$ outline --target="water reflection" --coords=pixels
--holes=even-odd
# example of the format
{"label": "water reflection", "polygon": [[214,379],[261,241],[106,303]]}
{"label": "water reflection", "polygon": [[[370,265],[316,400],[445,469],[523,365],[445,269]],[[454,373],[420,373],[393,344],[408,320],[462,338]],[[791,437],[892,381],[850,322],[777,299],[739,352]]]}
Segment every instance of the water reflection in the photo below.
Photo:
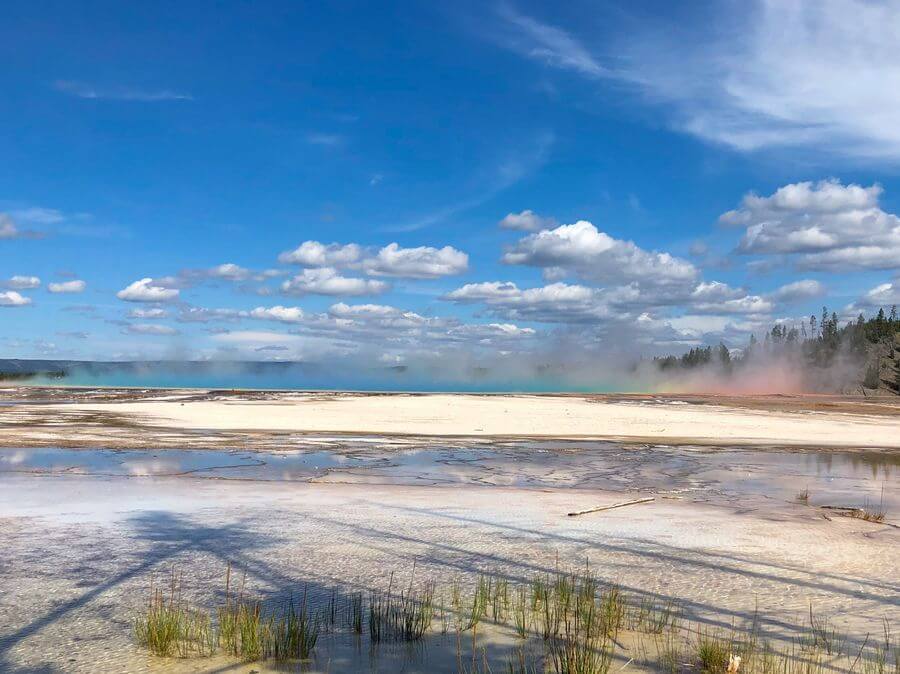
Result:
{"label": "water reflection", "polygon": [[179,477],[276,481],[303,481],[431,485],[465,484],[502,487],[554,489],[638,490],[659,493],[677,493],[707,500],[737,498],[748,495],[791,500],[802,490],[809,490],[813,503],[841,501],[858,505],[882,501],[889,507],[900,506],[897,493],[900,452],[807,451],[762,449],[623,445],[609,442],[561,441],[476,443],[420,446],[385,443],[383,439],[308,437],[300,448],[274,452],[235,450],[133,450],[44,448],[38,449],[0,449],[0,473],[74,475],[100,475],[116,477]]}

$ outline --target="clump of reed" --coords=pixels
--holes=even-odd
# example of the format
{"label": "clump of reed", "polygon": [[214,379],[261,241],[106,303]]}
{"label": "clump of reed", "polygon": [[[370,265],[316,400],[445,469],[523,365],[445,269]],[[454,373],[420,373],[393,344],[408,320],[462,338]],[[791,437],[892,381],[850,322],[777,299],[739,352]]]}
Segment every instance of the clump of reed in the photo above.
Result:
{"label": "clump of reed", "polygon": [[230,655],[249,661],[268,659],[278,660],[309,659],[316,645],[322,618],[311,614],[304,594],[300,602],[295,602],[292,598],[276,609],[266,610],[261,602],[247,598],[244,593],[243,584],[237,594],[231,591],[231,568],[226,572],[225,603],[211,612],[190,606],[181,598],[181,577],[173,571],[169,591],[151,588],[150,598],[145,608],[133,621],[133,631],[137,642],[158,656],[203,657],[212,655],[220,649]]}
{"label": "clump of reed", "polygon": [[368,618],[370,640],[374,643],[385,641],[416,641],[422,639],[430,628],[435,614],[435,585],[433,581],[428,582],[420,589],[414,589],[412,577],[407,589],[396,594],[392,592],[393,573],[387,591],[383,593],[375,591],[370,595]]}
{"label": "clump of reed", "polygon": [[133,620],[133,632],[137,642],[156,655],[164,657],[173,656],[184,657],[209,655],[216,650],[216,637],[209,615],[191,607],[181,597],[181,578],[173,569],[167,593],[160,588],[151,587],[149,600],[144,611]]}
{"label": "clump of reed", "polygon": [[246,661],[308,659],[311,655],[318,639],[320,624],[318,619],[311,616],[303,603],[298,608],[292,600],[285,609],[265,613],[260,602],[245,602],[219,611],[220,638],[224,652]]}
{"label": "clump of reed", "polygon": [[292,596],[278,608],[266,611],[261,601],[245,598],[243,581],[238,593],[233,596],[230,590],[230,568],[226,578],[225,603],[217,609],[218,642],[226,653],[247,661],[270,659],[276,660],[309,659],[316,645],[322,623],[328,616],[312,615],[309,608],[305,589],[299,602],[295,602]]}
{"label": "clump of reed", "polygon": [[[763,638],[758,614],[754,614],[751,624],[726,632],[694,629],[682,623],[684,616],[674,602],[629,598],[618,587],[601,584],[590,569],[542,574],[513,585],[504,577],[481,574],[467,587],[456,578],[443,591],[438,605],[434,581],[415,582],[415,565],[408,584],[398,590],[392,573],[385,591],[341,593],[336,587],[320,600],[317,609],[310,608],[307,591],[278,603],[262,602],[247,595],[244,580],[233,590],[230,567],[226,574],[224,600],[211,612],[191,607],[181,596],[181,578],[173,572],[168,589],[151,587],[150,598],[133,624],[136,640],[156,655],[184,657],[206,656],[219,652],[244,660],[304,660],[314,657],[321,632],[345,632],[359,639],[366,633],[372,646],[385,642],[418,642],[432,635],[447,634],[455,623],[459,672],[508,672],[512,674],[608,674],[622,630],[627,631],[632,659],[639,658],[644,668],[676,674],[687,670],[714,674],[823,674],[827,671],[846,671],[861,674],[900,674],[900,650],[892,639],[889,623],[885,621],[883,638],[865,640],[861,645],[838,633],[828,618],[810,609],[808,627],[787,646],[773,646]],[[482,621],[519,638],[516,649],[499,662],[491,662],[486,649],[476,644]],[[464,663],[460,650],[464,632],[471,631],[472,657]],[[443,599],[449,589],[449,607]],[[433,625],[438,614],[440,626]]]}

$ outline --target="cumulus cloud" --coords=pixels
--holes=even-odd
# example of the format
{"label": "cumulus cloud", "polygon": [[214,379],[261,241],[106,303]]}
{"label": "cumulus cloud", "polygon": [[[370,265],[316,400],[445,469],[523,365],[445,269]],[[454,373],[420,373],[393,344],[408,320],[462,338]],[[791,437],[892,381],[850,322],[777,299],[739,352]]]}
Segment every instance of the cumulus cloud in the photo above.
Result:
{"label": "cumulus cloud", "polygon": [[486,324],[466,324],[449,328],[448,333],[449,338],[473,339],[483,343],[489,343],[498,339],[512,339],[532,337],[537,333],[535,329],[527,327],[521,327],[511,323],[490,323]]}
{"label": "cumulus cloud", "polygon": [[332,305],[329,309],[329,313],[334,316],[342,318],[375,317],[382,317],[399,315],[402,311],[395,307],[387,305],[371,304],[365,304],[351,305],[341,302]]}
{"label": "cumulus cloud", "polygon": [[269,308],[263,307],[257,307],[248,313],[251,318],[262,320],[269,320],[287,323],[300,323],[304,318],[304,313],[300,307],[287,307],[278,305]]}
{"label": "cumulus cloud", "polygon": [[207,273],[210,278],[216,278],[233,281],[246,280],[250,275],[250,270],[233,263],[225,263],[207,270]]}
{"label": "cumulus cloud", "polygon": [[392,243],[380,249],[374,257],[365,260],[364,268],[370,275],[427,279],[460,274],[468,270],[468,255],[450,246],[445,246],[441,249],[425,246],[410,248],[402,248],[396,243]]}
{"label": "cumulus cloud", "polygon": [[83,292],[86,288],[86,282],[82,280],[69,280],[71,281],[59,282],[52,282],[48,284],[48,291],[55,294],[75,294]]}
{"label": "cumulus cloud", "polygon": [[140,323],[142,324],[129,324],[124,328],[124,332],[128,334],[140,335],[163,336],[170,336],[178,334],[178,330],[172,327],[164,325],[156,324]]}
{"label": "cumulus cloud", "polygon": [[804,182],[786,185],[767,197],[750,194],[745,196],[739,208],[725,213],[719,218],[722,224],[746,228],[737,250],[742,254],[791,255],[799,269],[841,271],[900,268],[900,218],[881,209],[877,203],[882,192],[881,186],[843,185],[834,179],[816,183]]}
{"label": "cumulus cloud", "polygon": [[425,246],[410,248],[402,248],[396,243],[391,243],[376,251],[354,244],[323,244],[317,241],[306,241],[294,250],[282,253],[279,257],[279,262],[310,267],[348,268],[363,271],[369,275],[414,278],[435,278],[462,273],[468,269],[468,255],[450,246],[439,248]]}
{"label": "cumulus cloud", "polygon": [[22,295],[16,291],[12,290],[0,292],[0,307],[20,307],[29,305],[33,302],[31,299]]}
{"label": "cumulus cloud", "polygon": [[347,277],[342,276],[336,269],[327,267],[304,269],[302,273],[284,282],[281,287],[284,293],[292,295],[302,295],[311,294],[335,296],[340,295],[354,296],[380,294],[386,291],[390,287],[387,283],[375,280]]}
{"label": "cumulus cloud", "polygon": [[41,283],[40,277],[32,276],[15,275],[6,281],[0,283],[0,287],[2,287],[14,290],[26,290],[38,288]]}
{"label": "cumulus cloud", "polygon": [[541,216],[530,210],[526,209],[518,213],[510,213],[500,220],[498,224],[501,228],[506,229],[532,232],[555,227],[557,223],[554,219]]}
{"label": "cumulus cloud", "polygon": [[630,241],[618,240],[599,230],[590,222],[582,220],[570,225],[563,225],[551,230],[545,230],[526,236],[502,257],[502,261],[507,264],[532,266],[547,269],[556,274],[558,270],[569,271],[584,279],[601,282],[628,283],[632,281],[649,285],[690,284],[698,277],[698,270],[690,262],[674,257],[667,253],[645,251]]}
{"label": "cumulus cloud", "polygon": [[767,299],[717,281],[703,282],[687,288],[677,287],[671,293],[664,288],[643,289],[636,283],[601,288],[558,282],[534,288],[521,289],[513,282],[494,281],[467,284],[445,295],[443,299],[453,302],[467,304],[482,303],[495,315],[512,320],[529,320],[552,323],[573,324],[634,321],[639,317],[652,318],[647,312],[677,308],[687,308],[699,314],[765,314],[773,309],[773,303]]}
{"label": "cumulus cloud", "polygon": [[691,301],[700,303],[725,301],[738,299],[746,294],[743,290],[734,288],[724,283],[716,281],[709,282],[701,282],[691,291],[690,296]]}
{"label": "cumulus cloud", "polygon": [[876,308],[887,308],[896,305],[900,305],[900,283],[894,282],[888,282],[879,285],[868,291],[853,304],[848,309],[852,311],[856,309],[863,308],[871,309]]}
{"label": "cumulus cloud", "polygon": [[467,284],[445,295],[443,299],[462,304],[483,303],[495,314],[511,320],[532,320],[545,322],[582,323],[596,321],[609,316],[609,304],[601,290],[580,285],[571,285],[560,282],[541,287],[521,289],[514,282],[488,282]]}
{"label": "cumulus cloud", "polygon": [[117,292],[117,297],[122,300],[133,302],[166,302],[178,298],[180,291],[176,288],[165,287],[164,285],[157,285],[153,278],[147,277],[132,283],[125,288]]}
{"label": "cumulus cloud", "polygon": [[773,310],[774,306],[770,300],[756,295],[748,295],[738,298],[715,302],[698,302],[691,305],[691,310],[698,313],[704,313],[721,315],[724,314],[765,314]]}
{"label": "cumulus cloud", "polygon": [[826,290],[825,286],[817,280],[805,279],[783,285],[768,296],[774,301],[785,303],[797,302],[819,297],[825,294]]}
{"label": "cumulus cloud", "polygon": [[357,244],[353,243],[344,245],[336,243],[324,244],[317,241],[306,241],[294,250],[281,253],[278,258],[279,262],[286,264],[295,264],[310,267],[341,267],[350,265],[362,259],[363,255],[363,248]]}

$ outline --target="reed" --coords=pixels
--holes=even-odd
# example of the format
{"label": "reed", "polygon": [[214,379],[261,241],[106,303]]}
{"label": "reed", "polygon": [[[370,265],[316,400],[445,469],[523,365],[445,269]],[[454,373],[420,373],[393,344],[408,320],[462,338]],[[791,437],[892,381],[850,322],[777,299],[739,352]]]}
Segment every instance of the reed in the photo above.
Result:
{"label": "reed", "polygon": [[[234,590],[230,567],[226,573],[224,601],[211,612],[192,607],[182,599],[181,577],[173,571],[168,589],[151,587],[150,596],[132,625],[136,641],[155,655],[167,657],[201,657],[220,652],[242,660],[304,661],[314,656],[323,631],[359,636],[368,631],[370,642],[419,642],[440,631],[446,634],[455,618],[459,672],[507,671],[511,673],[608,674],[621,630],[627,630],[632,655],[644,669],[675,674],[686,670],[722,674],[823,674],[827,671],[844,671],[862,674],[900,674],[900,651],[885,620],[882,636],[855,643],[834,628],[828,617],[809,610],[809,625],[788,647],[776,647],[763,639],[758,613],[747,625],[729,632],[699,631],[681,625],[680,611],[673,602],[658,603],[646,598],[633,602],[616,586],[602,588],[590,569],[537,576],[520,584],[510,584],[506,579],[482,574],[468,590],[455,578],[449,586],[450,602],[435,603],[436,582],[415,582],[415,566],[407,586],[398,590],[392,573],[385,591],[342,593],[335,587],[316,609],[311,608],[305,588],[297,601],[293,596],[278,604],[260,601],[246,594],[244,578]],[[514,633],[520,640],[511,655],[492,662],[485,647],[478,648],[479,625],[489,615],[494,628]],[[461,652],[463,633],[471,629],[472,655],[464,661]],[[440,627],[433,627],[436,611],[440,610]]]}
{"label": "reed", "polygon": [[151,588],[150,597],[145,610],[132,620],[132,628],[136,641],[156,655],[164,657],[176,655],[180,657],[205,656],[212,654],[216,648],[216,637],[209,615],[188,606],[181,598],[181,578],[173,569],[168,593],[163,592],[161,588]]}

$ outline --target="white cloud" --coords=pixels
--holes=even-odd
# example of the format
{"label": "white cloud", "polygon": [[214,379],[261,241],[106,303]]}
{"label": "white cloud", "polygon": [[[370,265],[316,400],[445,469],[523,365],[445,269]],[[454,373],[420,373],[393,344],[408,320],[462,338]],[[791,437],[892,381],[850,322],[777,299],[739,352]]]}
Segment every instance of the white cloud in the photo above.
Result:
{"label": "white cloud", "polygon": [[900,305],[900,283],[895,283],[888,282],[877,286],[868,291],[856,302],[850,306],[851,309],[860,307],[871,308],[886,308],[896,305]]}
{"label": "white cloud", "polygon": [[83,82],[60,80],[55,83],[55,88],[61,92],[85,99],[103,99],[140,102],[187,101],[193,100],[190,94],[164,89],[155,90],[116,86],[110,87],[104,87],[88,84]]}
{"label": "white cloud", "polygon": [[601,290],[580,285],[570,285],[563,283],[556,283],[541,287],[521,289],[513,282],[488,282],[467,284],[445,295],[444,299],[458,303],[484,303],[497,315],[513,320],[531,320],[545,322],[575,323],[592,322],[609,316],[609,304]]}
{"label": "white cloud", "polygon": [[439,248],[424,246],[409,248],[402,248],[396,243],[392,243],[380,249],[375,256],[364,261],[363,267],[370,275],[427,279],[459,274],[468,270],[468,255],[450,246]]}
{"label": "white cloud", "polygon": [[588,50],[576,39],[567,32],[559,28],[539,21],[515,11],[511,6],[503,4],[499,9],[500,15],[512,30],[499,36],[501,43],[522,56],[545,64],[551,67],[573,71],[584,76],[595,78],[603,75],[605,70]]}
{"label": "white cloud", "polygon": [[206,323],[216,321],[235,321],[247,316],[247,312],[241,310],[225,308],[217,308],[188,307],[182,309],[176,318],[177,322],[188,323]]}
{"label": "white cloud", "polygon": [[304,318],[304,313],[300,307],[286,307],[278,305],[269,308],[263,307],[258,307],[248,312],[251,318],[262,320],[270,320],[287,323],[300,323]]}
{"label": "white cloud", "polygon": [[129,334],[158,336],[170,336],[178,334],[179,331],[172,327],[164,325],[142,323],[140,324],[133,324],[126,326],[124,331]]}
{"label": "white cloud", "polygon": [[14,220],[8,214],[0,213],[0,240],[7,239],[28,239],[41,238],[42,234],[36,231],[20,229]]}
{"label": "white cloud", "polygon": [[295,343],[302,340],[301,336],[270,331],[233,331],[214,335],[213,339],[221,342],[242,345],[281,344]]}
{"label": "white cloud", "polygon": [[86,287],[86,282],[82,280],[69,280],[71,281],[59,282],[52,282],[48,284],[48,291],[57,294],[74,294],[83,292]]}
{"label": "white cloud", "polygon": [[250,277],[250,270],[233,263],[225,263],[207,270],[207,275],[211,278],[217,278],[234,281],[238,281],[245,280]]}
{"label": "white cloud", "polygon": [[824,295],[826,291],[825,286],[820,281],[805,279],[783,285],[768,296],[778,302],[786,302],[784,303],[796,302],[810,299]]}
{"label": "white cloud", "polygon": [[691,305],[691,310],[700,313],[719,314],[766,314],[773,310],[774,306],[771,301],[762,297],[754,295],[748,295],[738,298],[715,302],[699,302]]}
{"label": "white cloud", "polygon": [[714,302],[738,299],[746,294],[744,291],[730,287],[726,284],[716,281],[710,282],[701,282],[691,291],[690,300],[696,302]]}
{"label": "white cloud", "polygon": [[380,294],[388,290],[389,285],[385,282],[368,279],[345,277],[339,274],[335,269],[327,267],[304,269],[302,273],[284,282],[281,287],[282,291],[287,294],[296,295],[314,294],[335,296],[340,295],[354,296]]}
{"label": "white cloud", "polygon": [[11,291],[0,292],[0,307],[19,307],[28,305],[32,303],[31,299],[22,295],[14,290],[9,290]]}
{"label": "white cloud", "polygon": [[4,214],[0,214],[0,239],[8,239],[17,238],[19,235],[19,231],[17,227],[10,217]]}
{"label": "white cloud", "polygon": [[347,305],[346,303],[340,302],[332,305],[329,309],[329,313],[334,316],[342,318],[375,317],[379,318],[389,316],[394,316],[402,313],[400,309],[392,306],[373,304]]}
{"label": "white cloud", "polygon": [[309,144],[330,147],[334,147],[339,146],[345,143],[346,139],[343,135],[331,133],[314,132],[307,135],[306,139]]}
{"label": "white cloud", "polygon": [[14,275],[11,278],[4,282],[0,282],[0,287],[3,287],[15,290],[26,290],[38,288],[41,283],[40,277],[32,276]]}
{"label": "white cloud", "polygon": [[452,338],[473,339],[483,343],[489,343],[498,339],[519,339],[531,337],[537,334],[533,328],[521,327],[511,323],[490,323],[488,324],[466,324],[450,328],[446,333]]}
{"label": "white cloud", "polygon": [[900,4],[869,0],[750,0],[744,3],[714,3],[708,7],[693,3],[671,4],[667,19],[616,25],[617,15],[607,13],[607,33],[601,40],[592,34],[590,44],[602,44],[608,67],[578,39],[564,30],[507,10],[498,32],[515,31],[499,42],[524,57],[574,72],[592,81],[602,77],[629,84],[642,101],[658,107],[676,129],[746,152],[767,147],[803,147],[861,159],[900,161],[900,130],[893,112],[900,107],[900,42],[897,38]]}
{"label": "white cloud", "polygon": [[803,182],[784,186],[767,198],[751,194],[744,197],[740,208],[728,212],[719,217],[722,224],[746,227],[739,245],[739,252],[746,254],[793,255],[797,266],[803,269],[833,271],[900,268],[900,218],[881,209],[877,204],[882,191],[877,184],[867,188],[856,185],[843,185],[834,179],[817,183]]}
{"label": "white cloud", "polygon": [[147,277],[132,283],[128,286],[117,293],[118,298],[125,301],[138,302],[164,302],[176,299],[180,293],[179,289],[165,287],[161,285],[156,285],[152,278]]}
{"label": "white cloud", "polygon": [[167,317],[168,313],[165,309],[159,308],[137,308],[132,310],[127,314],[128,318],[137,319],[158,319]]}
{"label": "white cloud", "polygon": [[357,244],[353,243],[344,245],[336,243],[328,244],[323,244],[317,241],[305,241],[296,249],[279,254],[278,261],[285,264],[295,264],[310,267],[344,267],[359,261],[363,256],[363,248]]}
{"label": "white cloud", "polygon": [[498,224],[501,228],[506,229],[532,232],[552,228],[557,224],[554,219],[541,216],[530,210],[526,209],[518,213],[510,213],[500,220]]}
{"label": "white cloud", "polygon": [[[746,14],[736,16],[728,29],[691,40],[682,35],[675,36],[682,46],[660,44],[658,33],[654,53],[651,36],[628,56],[638,61],[633,78],[650,92],[674,105],[678,115],[676,123],[692,134],[744,150],[770,146],[804,146],[859,158],[900,159],[900,132],[891,113],[900,105],[900,45],[896,32],[900,11],[896,3],[863,0],[803,1],[758,0],[746,4]],[[723,25],[721,20],[706,21],[707,26]]]}
{"label": "white cloud", "polygon": [[370,275],[415,278],[434,278],[462,273],[468,269],[468,255],[450,246],[439,248],[424,246],[412,248],[402,248],[396,243],[392,243],[376,251],[371,250],[354,243],[346,244],[331,243],[326,245],[316,241],[306,241],[294,250],[282,253],[279,257],[279,262],[310,267],[346,268],[364,271]]}
{"label": "white cloud", "polygon": [[688,287],[641,289],[637,283],[599,288],[559,282],[540,287],[521,289],[513,282],[488,282],[467,284],[445,295],[444,300],[466,304],[483,303],[492,314],[508,320],[522,320],[573,325],[593,325],[601,327],[607,324],[630,325],[629,330],[637,329],[637,322],[643,322],[644,328],[655,325],[654,329],[665,333],[666,317],[658,314],[662,311],[686,310],[699,314],[721,315],[751,315],[761,318],[773,311],[774,303],[769,298],[749,294],[744,290],[714,281],[701,283]]}
{"label": "white cloud", "polygon": [[45,226],[53,225],[61,223],[65,221],[66,217],[61,211],[52,208],[38,207],[29,207],[12,211],[11,215],[16,221],[23,222],[34,225]]}
{"label": "white cloud", "polygon": [[689,262],[664,253],[646,251],[629,241],[618,240],[597,229],[592,223],[582,220],[570,225],[563,225],[551,230],[545,230],[526,236],[502,257],[502,261],[507,264],[535,266],[551,270],[558,277],[558,270],[569,270],[582,278],[594,281],[620,283],[636,282],[655,286],[692,283],[698,275],[698,270]]}

